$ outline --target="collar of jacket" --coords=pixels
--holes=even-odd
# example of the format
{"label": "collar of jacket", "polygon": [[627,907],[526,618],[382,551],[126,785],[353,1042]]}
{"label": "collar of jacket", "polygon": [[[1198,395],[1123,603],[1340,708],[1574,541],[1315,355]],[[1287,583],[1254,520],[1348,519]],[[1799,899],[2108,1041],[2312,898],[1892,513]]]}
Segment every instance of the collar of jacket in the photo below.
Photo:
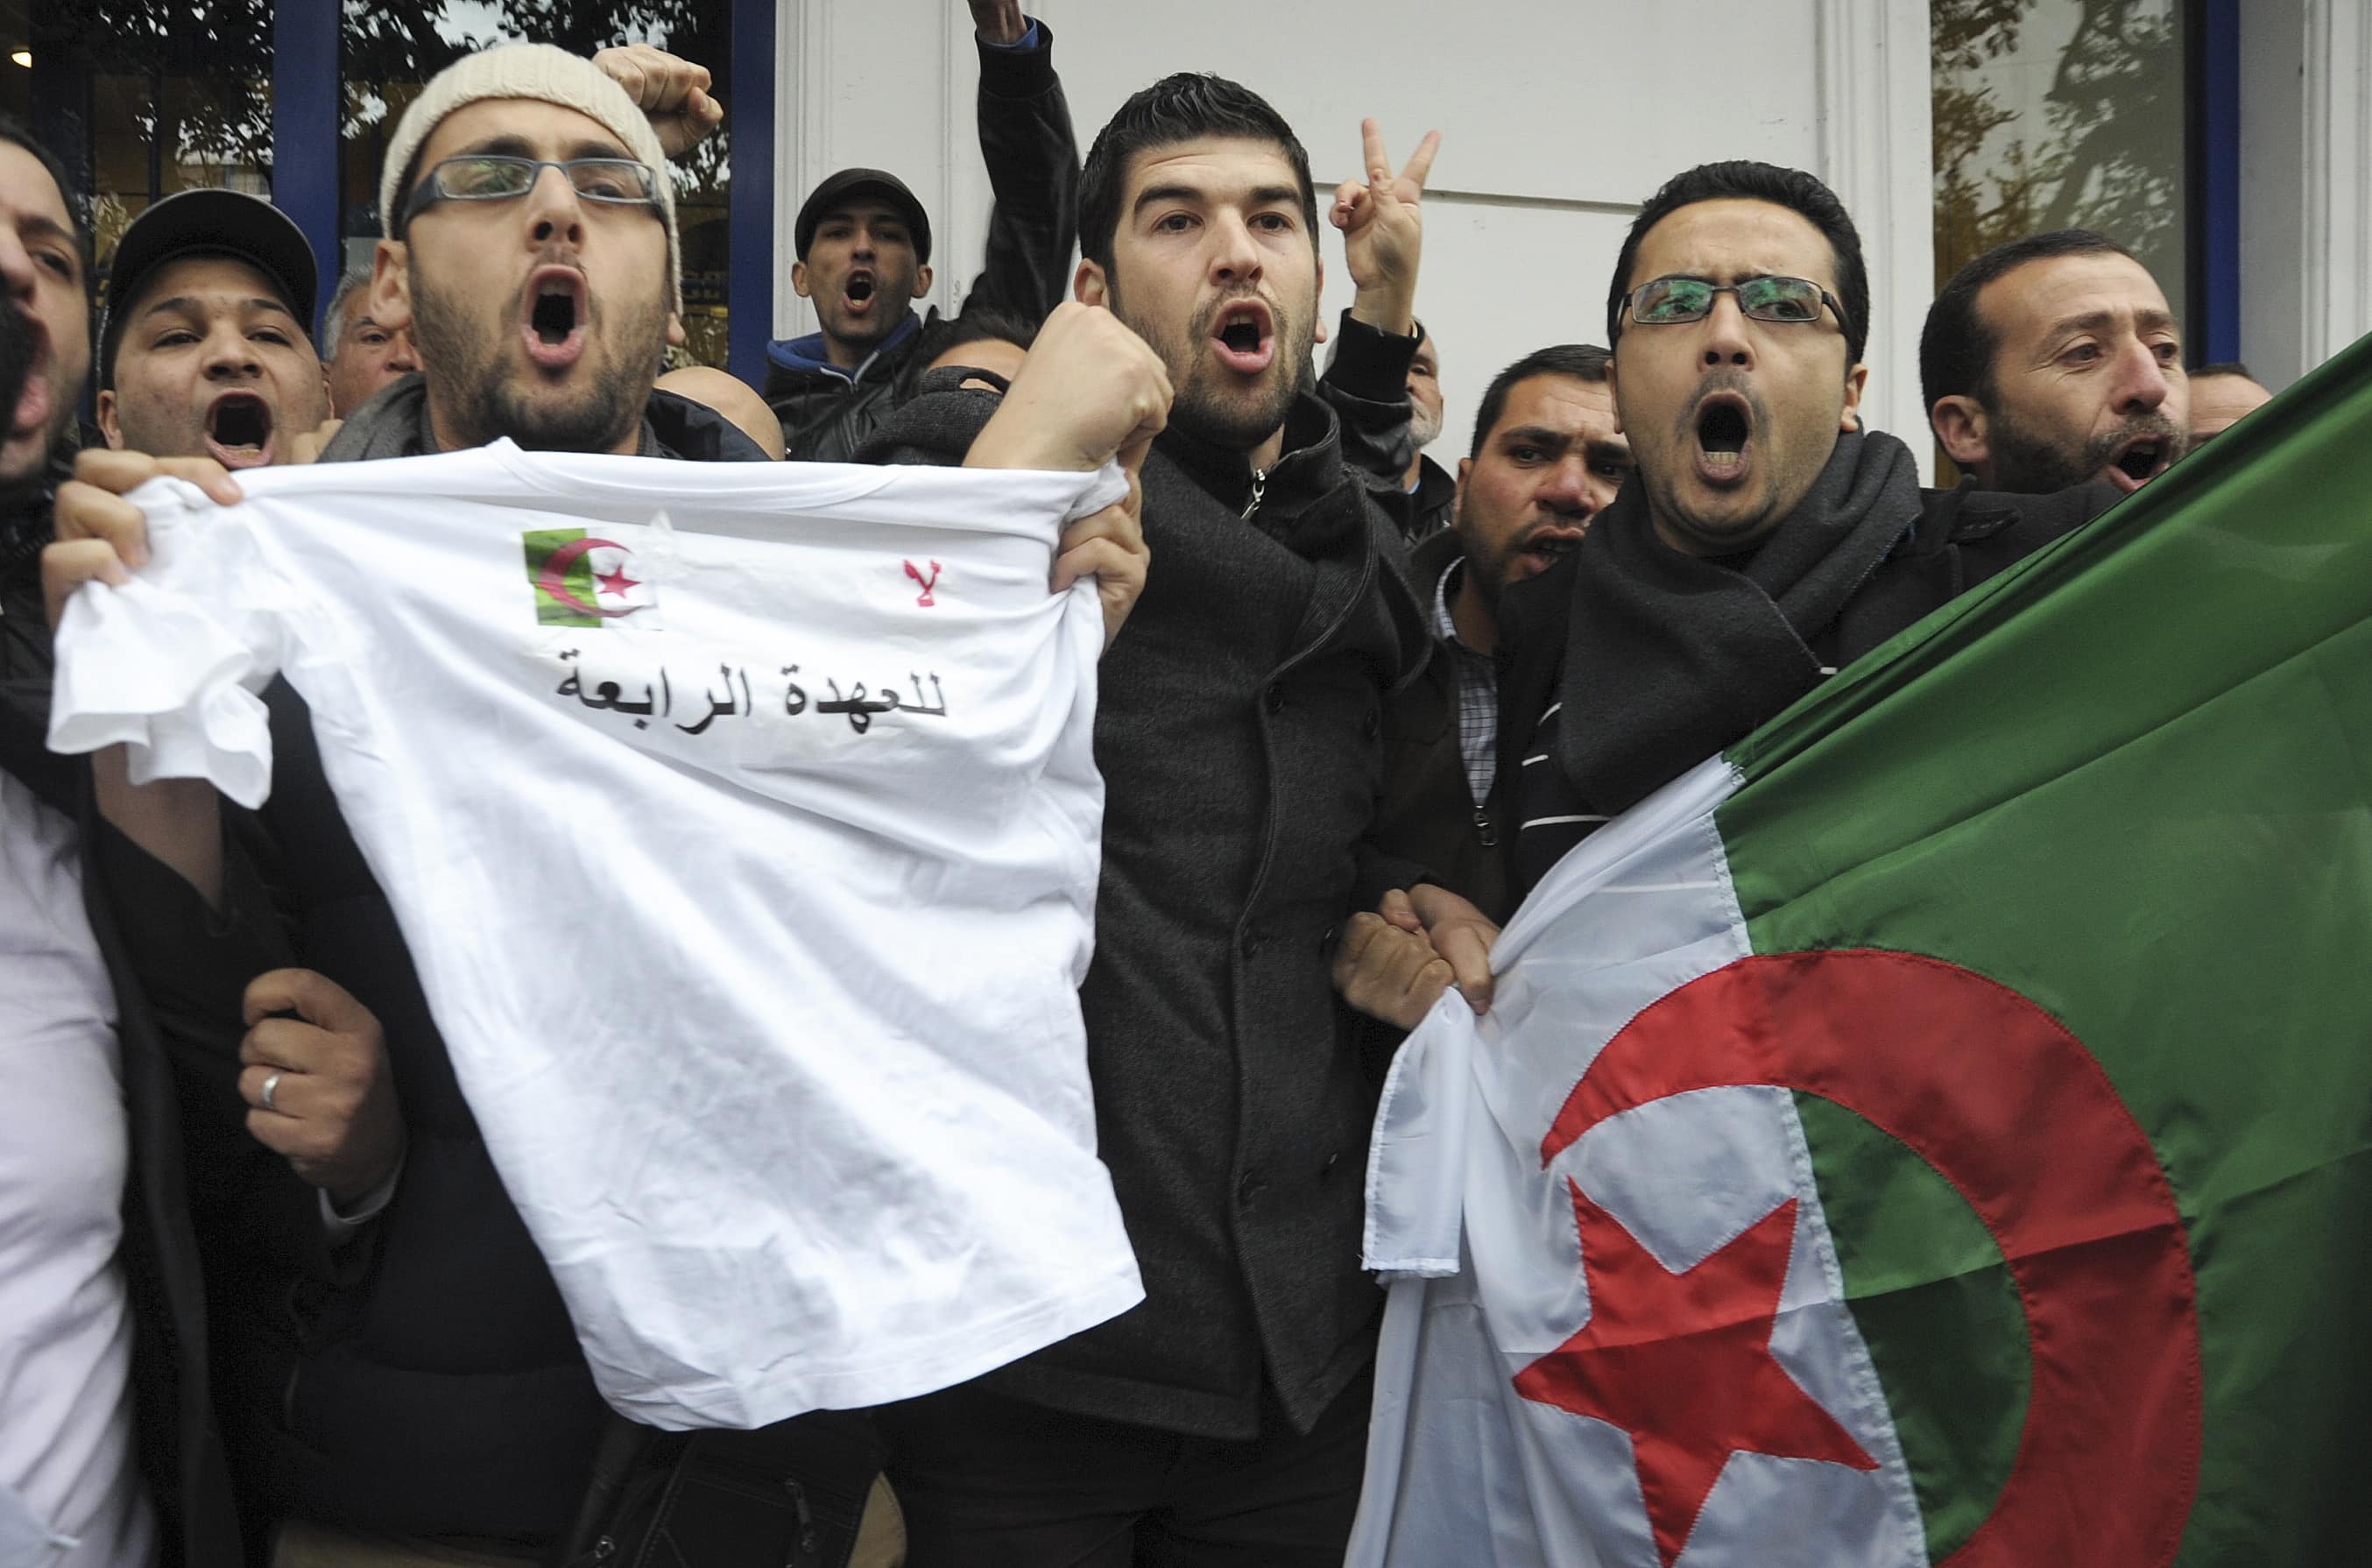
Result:
{"label": "collar of jacket", "polygon": [[910,308],[905,320],[878,347],[854,369],[841,367],[830,360],[823,332],[818,331],[796,339],[770,342],[766,355],[772,366],[789,372],[831,377],[853,385],[862,384],[867,374],[888,355],[892,356],[924,329],[924,318]]}
{"label": "collar of jacket", "polygon": [[[1343,479],[1339,427],[1330,407],[1305,390],[1297,394],[1285,418],[1282,456],[1259,479],[1262,508],[1285,499],[1305,502],[1333,489]],[[1250,507],[1253,499],[1255,470],[1248,453],[1219,446],[1172,423],[1156,440],[1156,447],[1213,497],[1240,514]]]}
{"label": "collar of jacket", "polygon": [[[320,455],[322,461],[365,460],[426,454],[437,450],[429,423],[424,378],[416,372],[385,388],[348,418]],[[769,460],[765,451],[723,416],[704,405],[674,393],[654,389],[647,401],[635,455],[696,460]]]}

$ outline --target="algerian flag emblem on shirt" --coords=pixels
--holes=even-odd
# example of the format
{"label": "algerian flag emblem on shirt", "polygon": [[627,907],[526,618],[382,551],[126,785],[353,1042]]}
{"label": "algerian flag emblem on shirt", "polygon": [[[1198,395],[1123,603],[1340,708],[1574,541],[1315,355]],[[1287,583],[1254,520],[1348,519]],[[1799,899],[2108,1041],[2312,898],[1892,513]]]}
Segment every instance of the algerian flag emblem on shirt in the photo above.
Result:
{"label": "algerian flag emblem on shirt", "polygon": [[2099,522],[1965,597],[1586,841],[1545,878],[1501,937],[1499,994],[1480,1024],[1447,999],[1395,1061],[1370,1164],[1367,1260],[1392,1276],[1355,1565],[1515,1568],[2219,1568],[2361,1561],[2369,1512],[2356,1434],[2372,1401],[2372,339],[2366,339]]}
{"label": "algerian flag emblem on shirt", "polygon": [[527,578],[533,589],[539,624],[595,628],[656,606],[656,591],[636,563],[630,546],[580,528],[529,530],[521,534]]}

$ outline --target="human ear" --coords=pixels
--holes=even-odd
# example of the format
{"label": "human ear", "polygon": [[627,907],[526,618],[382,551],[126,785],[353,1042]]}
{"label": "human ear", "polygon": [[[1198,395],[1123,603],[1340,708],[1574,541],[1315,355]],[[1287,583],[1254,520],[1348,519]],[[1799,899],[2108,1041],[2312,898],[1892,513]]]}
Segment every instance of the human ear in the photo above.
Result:
{"label": "human ear", "polygon": [[1956,394],[1938,399],[1931,412],[1931,427],[1936,439],[1956,465],[1970,471],[1988,462],[1991,457],[1987,417],[1983,407],[1973,398]]}

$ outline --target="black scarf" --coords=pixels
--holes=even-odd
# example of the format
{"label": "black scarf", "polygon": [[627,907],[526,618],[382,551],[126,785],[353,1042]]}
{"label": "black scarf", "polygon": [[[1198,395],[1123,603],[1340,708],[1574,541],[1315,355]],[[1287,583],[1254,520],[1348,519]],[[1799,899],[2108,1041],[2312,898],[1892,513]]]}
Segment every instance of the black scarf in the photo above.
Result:
{"label": "black scarf", "polygon": [[1591,528],[1577,563],[1557,727],[1558,765],[1594,809],[1619,812],[1779,714],[1823,678],[1809,641],[1826,629],[1920,516],[1922,502],[1913,458],[1902,442],[1883,434],[1846,433],[1804,499],[1741,566],[1727,566],[1674,551],[1656,534],[1642,484],[1628,483]]}

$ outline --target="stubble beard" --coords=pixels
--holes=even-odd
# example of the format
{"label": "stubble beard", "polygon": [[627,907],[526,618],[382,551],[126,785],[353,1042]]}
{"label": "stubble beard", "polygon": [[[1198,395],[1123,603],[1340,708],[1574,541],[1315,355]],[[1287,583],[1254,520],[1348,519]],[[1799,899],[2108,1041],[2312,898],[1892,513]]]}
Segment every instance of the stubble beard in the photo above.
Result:
{"label": "stubble beard", "polygon": [[[415,264],[409,273],[415,340],[424,363],[437,367],[428,383],[449,428],[467,447],[506,437],[528,450],[595,453],[613,451],[640,423],[665,351],[666,304],[587,322],[588,350],[574,371],[583,381],[573,392],[556,395],[532,385],[541,373],[530,365],[514,376],[505,363],[512,322],[484,331],[426,283]],[[617,330],[596,333],[597,322]],[[645,366],[638,377],[629,366]]]}
{"label": "stubble beard", "polygon": [[2169,463],[2183,455],[2189,445],[2188,433],[2178,429],[2161,412],[2131,417],[2112,430],[2074,449],[2056,442],[2006,412],[1988,410],[1988,443],[1992,453],[1995,491],[2016,494],[2050,494],[2076,486],[2095,479],[2121,448],[2137,437],[2146,436],[2166,443]]}
{"label": "stubble beard", "polygon": [[1150,321],[1134,318],[1124,303],[1116,277],[1107,273],[1107,304],[1116,317],[1155,349],[1174,384],[1169,426],[1222,450],[1250,453],[1281,429],[1308,376],[1314,334],[1314,310],[1307,322],[1294,322],[1273,308],[1277,354],[1267,372],[1248,389],[1215,361],[1206,330],[1230,298],[1219,299],[1181,328],[1172,320]]}

